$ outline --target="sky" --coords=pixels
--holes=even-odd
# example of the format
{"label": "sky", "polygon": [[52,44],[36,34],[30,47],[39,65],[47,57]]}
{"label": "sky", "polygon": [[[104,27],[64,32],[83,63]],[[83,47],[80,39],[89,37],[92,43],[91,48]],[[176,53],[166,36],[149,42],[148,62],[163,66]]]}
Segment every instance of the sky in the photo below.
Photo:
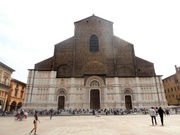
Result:
{"label": "sky", "polygon": [[48,58],[53,56],[54,50],[54,45],[67,39],[74,36],[74,22],[81,20],[90,16],[94,15],[113,22],[114,35],[133,44],[135,51],[135,55],[148,61],[154,63],[155,71],[157,75],[162,75],[162,79],[174,74],[175,72],[175,65],[180,66],[179,48],[180,42],[180,4],[179,0],[93,0],[89,1],[83,0],[8,0],[0,0],[0,61],[15,70],[12,74],[12,78],[16,79],[25,83],[27,83],[28,69],[34,69],[35,64]]}

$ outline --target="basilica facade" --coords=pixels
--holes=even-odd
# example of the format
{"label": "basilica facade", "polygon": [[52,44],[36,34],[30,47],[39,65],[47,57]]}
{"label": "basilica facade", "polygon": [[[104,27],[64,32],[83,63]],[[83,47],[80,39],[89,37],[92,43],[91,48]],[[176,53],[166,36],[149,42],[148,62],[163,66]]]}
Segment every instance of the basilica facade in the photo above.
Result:
{"label": "basilica facade", "polygon": [[94,15],[91,16],[74,23],[75,28],[74,32],[74,36],[67,39],[55,45],[54,50],[54,55],[38,63],[36,63],[34,69],[29,69],[25,98],[23,106],[30,109],[48,109],[52,108],[57,109],[95,109],[116,108],[129,109],[138,108],[136,109],[144,108],[148,108],[152,106],[167,106],[167,102],[165,98],[164,90],[161,78],[161,75],[156,75],[153,63],[138,57],[135,54],[134,45],[118,37],[113,34],[113,22],[107,20]]}

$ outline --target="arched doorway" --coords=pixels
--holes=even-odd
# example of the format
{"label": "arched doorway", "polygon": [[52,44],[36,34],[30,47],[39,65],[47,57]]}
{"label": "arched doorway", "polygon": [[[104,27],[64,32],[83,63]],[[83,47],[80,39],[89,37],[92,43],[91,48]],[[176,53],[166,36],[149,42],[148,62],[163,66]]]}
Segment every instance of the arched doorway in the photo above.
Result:
{"label": "arched doorway", "polygon": [[20,101],[17,105],[17,109],[20,109],[22,107],[22,103]]}
{"label": "arched doorway", "polygon": [[0,100],[0,111],[4,110],[3,109],[3,102],[4,101]]}
{"label": "arched doorway", "polygon": [[16,110],[16,102],[14,100],[11,104],[10,109],[10,111]]}
{"label": "arched doorway", "polygon": [[90,109],[100,109],[100,93],[98,89],[94,89],[90,91]]}
{"label": "arched doorway", "polygon": [[58,111],[60,109],[64,109],[65,97],[63,96],[59,96],[58,101]]}
{"label": "arched doorway", "polygon": [[131,96],[130,95],[126,95],[125,98],[125,103],[126,109],[132,109],[132,105]]}

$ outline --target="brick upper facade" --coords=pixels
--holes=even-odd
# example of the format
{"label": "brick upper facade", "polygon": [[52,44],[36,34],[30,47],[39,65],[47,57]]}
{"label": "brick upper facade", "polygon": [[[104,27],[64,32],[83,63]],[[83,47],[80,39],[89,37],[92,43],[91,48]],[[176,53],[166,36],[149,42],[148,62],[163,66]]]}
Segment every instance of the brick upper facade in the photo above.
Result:
{"label": "brick upper facade", "polygon": [[[54,54],[53,56],[45,60],[35,64],[35,70],[52,70],[57,71],[56,77],[81,77],[91,75],[96,75],[110,77],[124,77],[147,76],[156,76],[154,68],[154,64],[148,61],[135,56],[134,49],[134,45],[118,37],[114,36],[113,31],[113,23],[110,21],[101,18],[94,15],[74,23],[75,27],[74,36],[59,43],[55,45]],[[96,52],[90,52],[90,37],[93,35],[97,36],[98,40],[99,50]]]}

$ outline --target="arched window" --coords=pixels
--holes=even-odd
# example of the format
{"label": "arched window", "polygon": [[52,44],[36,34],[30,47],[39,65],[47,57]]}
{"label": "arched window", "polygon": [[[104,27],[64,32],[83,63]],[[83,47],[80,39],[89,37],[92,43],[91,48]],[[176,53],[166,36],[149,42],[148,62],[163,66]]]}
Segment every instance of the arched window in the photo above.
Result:
{"label": "arched window", "polygon": [[92,35],[90,38],[90,51],[93,52],[98,52],[99,50],[99,46],[98,37],[96,35]]}

